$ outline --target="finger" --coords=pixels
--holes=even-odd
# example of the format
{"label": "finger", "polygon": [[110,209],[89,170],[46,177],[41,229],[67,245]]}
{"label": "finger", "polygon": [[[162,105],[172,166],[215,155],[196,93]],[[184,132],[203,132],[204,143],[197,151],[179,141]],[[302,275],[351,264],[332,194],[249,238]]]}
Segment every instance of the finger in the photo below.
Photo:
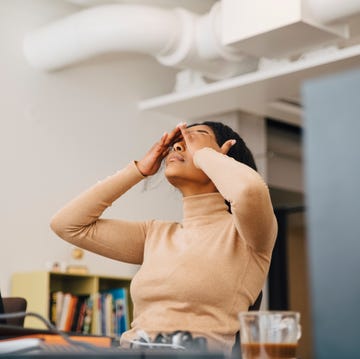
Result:
{"label": "finger", "polygon": [[188,134],[186,130],[187,128],[187,124],[184,122],[177,124],[177,129],[178,127],[180,131],[182,136],[185,141],[186,142],[189,138]]}
{"label": "finger", "polygon": [[234,144],[235,146],[236,140],[234,139],[233,139],[226,141],[221,147],[221,153],[226,154],[227,154],[230,149]]}
{"label": "finger", "polygon": [[164,132],[164,133],[160,140],[160,143],[162,146],[165,145],[169,136],[170,135],[166,132]]}
{"label": "finger", "polygon": [[175,137],[171,135],[171,132],[168,136],[162,145],[162,150],[171,149],[175,143],[181,140],[181,133],[179,132]]}
{"label": "finger", "polygon": [[162,153],[162,158],[164,158],[169,154],[170,150],[170,149],[168,146]]}
{"label": "finger", "polygon": [[180,134],[180,130],[178,126],[176,126],[169,134],[169,139],[173,139],[174,138]]}
{"label": "finger", "polygon": [[174,143],[178,142],[184,139],[183,138],[179,125],[181,124],[178,124],[168,135],[165,142],[164,141],[164,146],[168,147],[172,147]]}
{"label": "finger", "polygon": [[168,154],[171,148],[168,144],[167,146],[162,147],[161,150],[162,156],[165,152],[167,155],[167,152]]}
{"label": "finger", "polygon": [[171,139],[169,136],[168,143],[168,147],[172,147],[175,143],[183,140],[182,134],[181,133],[179,129],[176,131],[178,131]]}

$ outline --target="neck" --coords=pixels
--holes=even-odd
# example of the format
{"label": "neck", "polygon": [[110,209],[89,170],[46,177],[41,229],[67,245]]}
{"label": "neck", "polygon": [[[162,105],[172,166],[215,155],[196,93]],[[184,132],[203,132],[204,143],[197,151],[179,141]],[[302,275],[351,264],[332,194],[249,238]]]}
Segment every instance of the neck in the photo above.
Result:
{"label": "neck", "polygon": [[219,216],[229,216],[230,214],[227,209],[224,199],[218,191],[214,193],[210,193],[204,194],[185,197],[183,199],[183,225],[188,228],[191,226],[198,228],[203,225],[212,225],[216,219],[213,217],[215,216],[219,218]]}
{"label": "neck", "polygon": [[167,180],[182,193],[183,197],[185,197],[209,193],[214,193],[219,192],[214,184],[208,177],[204,177],[196,180],[187,178],[182,176],[167,176]]}

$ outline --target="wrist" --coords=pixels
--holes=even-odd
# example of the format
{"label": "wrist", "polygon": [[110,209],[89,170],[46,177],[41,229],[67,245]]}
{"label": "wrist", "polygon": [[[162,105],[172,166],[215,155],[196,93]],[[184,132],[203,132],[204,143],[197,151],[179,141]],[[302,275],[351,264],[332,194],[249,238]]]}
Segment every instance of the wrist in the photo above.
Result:
{"label": "wrist", "polygon": [[139,161],[135,160],[134,163],[136,167],[139,172],[143,177],[147,177],[147,175],[146,175],[141,167],[141,163],[140,165]]}

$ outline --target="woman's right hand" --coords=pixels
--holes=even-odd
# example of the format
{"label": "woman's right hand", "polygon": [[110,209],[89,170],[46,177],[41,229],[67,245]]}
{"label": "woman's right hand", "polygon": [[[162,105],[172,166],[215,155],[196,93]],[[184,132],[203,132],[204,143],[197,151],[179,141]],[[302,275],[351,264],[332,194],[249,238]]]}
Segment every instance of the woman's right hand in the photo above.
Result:
{"label": "woman's right hand", "polygon": [[162,160],[167,156],[170,150],[170,145],[180,139],[181,135],[179,125],[169,133],[165,132],[159,141],[155,143],[145,155],[142,159],[136,162],[137,167],[141,174],[145,176],[150,176],[155,174],[159,169],[161,165]]}

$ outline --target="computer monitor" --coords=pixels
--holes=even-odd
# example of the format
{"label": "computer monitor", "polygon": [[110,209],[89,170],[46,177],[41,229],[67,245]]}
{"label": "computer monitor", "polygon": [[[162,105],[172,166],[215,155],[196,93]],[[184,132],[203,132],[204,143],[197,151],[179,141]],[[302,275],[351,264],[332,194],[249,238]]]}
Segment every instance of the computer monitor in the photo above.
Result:
{"label": "computer monitor", "polygon": [[360,354],[359,330],[360,316],[359,304],[360,300],[360,227],[359,223],[360,203],[360,116],[360,69],[321,78],[310,80],[303,85],[304,121],[304,139],[307,209],[308,246],[315,355],[317,359],[358,358]]}
{"label": "computer monitor", "polygon": [[[1,290],[0,293],[0,314],[4,314],[5,313],[4,306],[1,294]],[[6,324],[6,320],[4,319],[0,319],[0,324]]]}

